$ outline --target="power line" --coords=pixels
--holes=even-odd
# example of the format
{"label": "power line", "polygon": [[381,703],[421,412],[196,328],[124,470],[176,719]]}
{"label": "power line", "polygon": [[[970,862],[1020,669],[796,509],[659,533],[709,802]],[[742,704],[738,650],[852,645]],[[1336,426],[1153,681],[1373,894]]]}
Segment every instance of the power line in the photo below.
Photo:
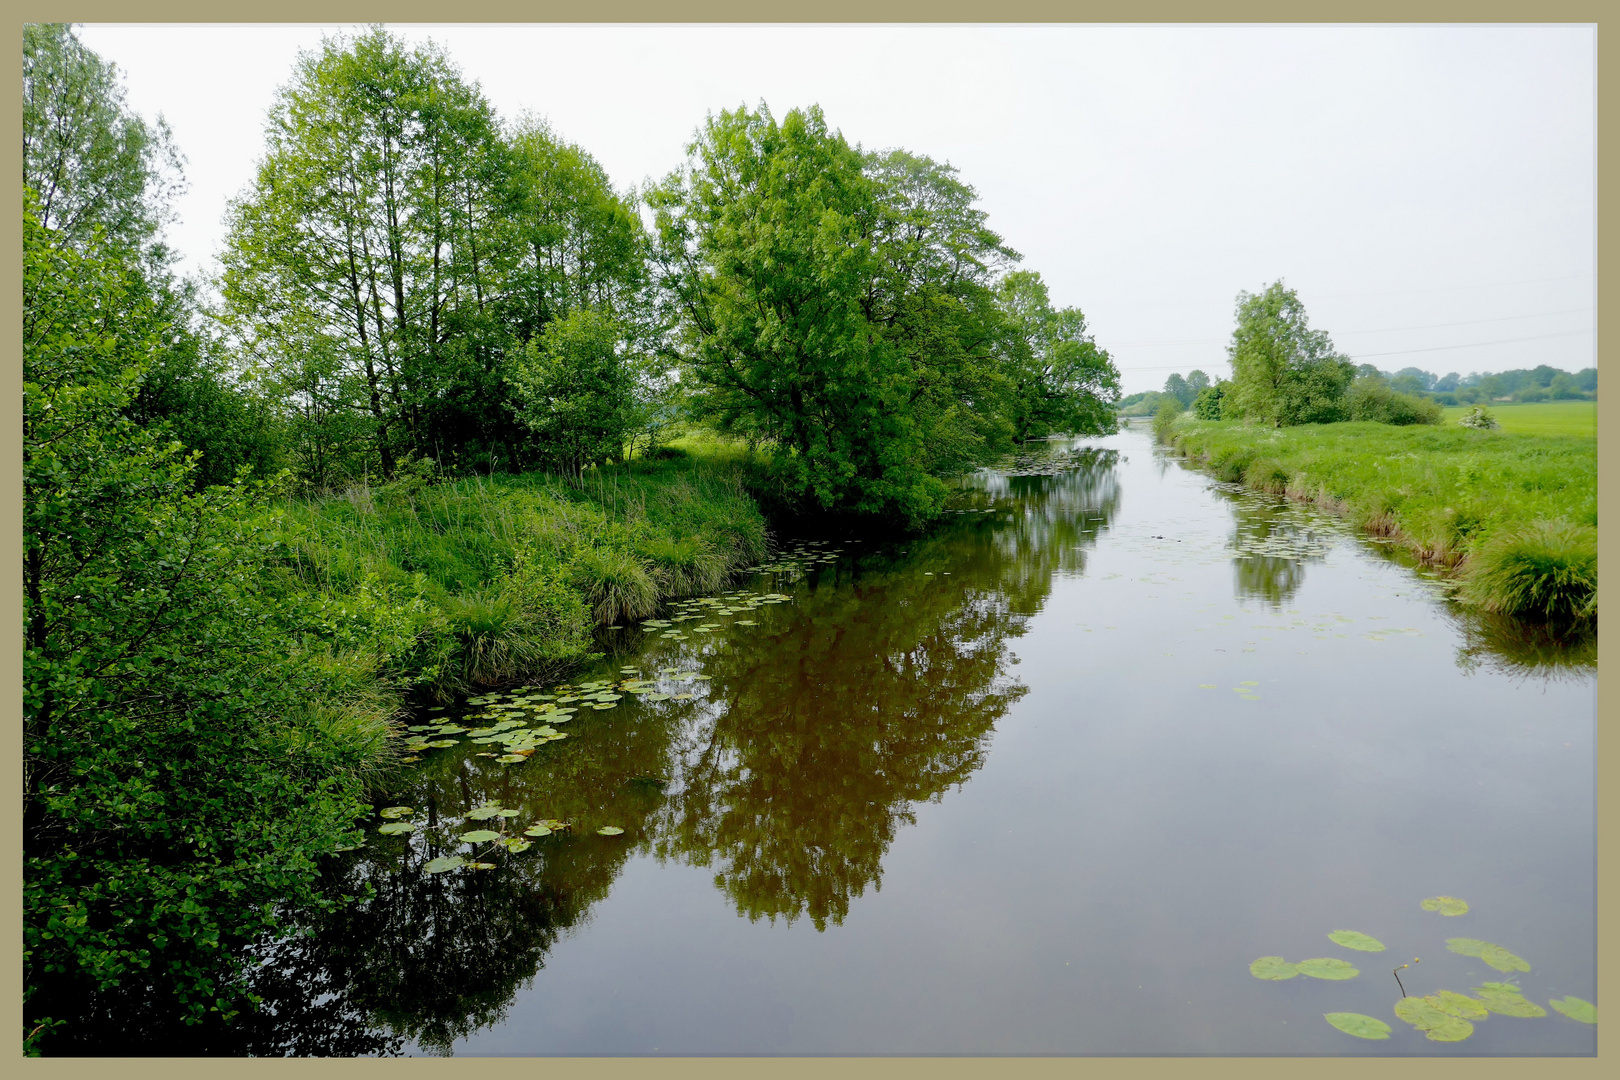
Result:
{"label": "power line", "polygon": [[1531,336],[1455,345],[1418,349],[1359,354],[1361,358],[1379,356],[1405,355],[1409,354],[1470,348],[1499,344],[1567,337],[1594,333],[1591,329]]}

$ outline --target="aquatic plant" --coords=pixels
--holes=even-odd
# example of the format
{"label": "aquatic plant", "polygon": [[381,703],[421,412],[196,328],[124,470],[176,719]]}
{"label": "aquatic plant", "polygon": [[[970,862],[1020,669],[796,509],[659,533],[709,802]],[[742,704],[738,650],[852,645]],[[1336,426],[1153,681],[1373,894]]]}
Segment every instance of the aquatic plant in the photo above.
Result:
{"label": "aquatic plant", "polygon": [[1542,520],[1501,531],[1480,545],[1472,554],[1463,581],[1462,598],[1488,611],[1551,622],[1570,622],[1594,617],[1597,603],[1597,529],[1563,520]]}

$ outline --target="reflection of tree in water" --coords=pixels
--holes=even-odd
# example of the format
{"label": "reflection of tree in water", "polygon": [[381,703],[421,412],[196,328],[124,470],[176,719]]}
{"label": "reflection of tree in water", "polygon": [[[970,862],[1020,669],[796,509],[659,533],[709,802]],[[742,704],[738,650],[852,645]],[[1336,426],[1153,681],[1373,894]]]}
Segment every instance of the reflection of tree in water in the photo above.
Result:
{"label": "reflection of tree in water", "polygon": [[[546,951],[606,893],[639,841],[665,856],[718,867],[717,882],[744,915],[839,923],[868,885],[880,885],[882,858],[917,801],[938,799],[981,767],[994,724],[1025,690],[1008,678],[1009,644],[1044,601],[1054,572],[1083,568],[1083,554],[1118,508],[1113,451],[1079,454],[1080,467],[1052,475],[989,477],[967,499],[994,500],[1010,513],[946,528],[899,560],[873,555],[855,584],[834,584],[841,571],[820,571],[818,587],[797,589],[797,603],[754,612],[757,628],[728,631],[720,640],[652,646],[641,659],[649,666],[701,667],[711,678],[706,706],[672,701],[575,717],[566,740],[510,767],[454,749],[426,759],[402,789],[379,794],[377,803],[415,806],[418,830],[334,859],[328,894],[361,899],[297,917],[301,932],[260,951],[251,989],[264,1000],[260,1011],[198,1028],[163,1024],[163,1009],[129,1008],[110,1013],[81,1053],[348,1056],[398,1053],[410,1041],[437,1050],[502,1019],[517,990],[542,967]],[[422,866],[437,854],[466,853],[464,813],[485,801],[519,810],[516,828],[543,817],[574,821],[578,832],[542,838],[527,852],[486,856],[497,869],[427,875]],[[593,834],[602,823],[626,829],[620,838]],[[680,777],[673,797],[652,777]]]}
{"label": "reflection of tree in water", "polygon": [[939,799],[980,767],[995,722],[1026,689],[1008,679],[1009,644],[1048,595],[1054,571],[1082,567],[1081,545],[1093,543],[1119,505],[1113,450],[1077,454],[1078,467],[1054,475],[981,477],[964,495],[967,505],[993,504],[1012,510],[989,521],[972,520],[912,546],[905,561],[883,568],[869,564],[856,584],[802,593],[795,608],[774,613],[753,635],[734,635],[709,659],[711,713],[686,740],[681,792],[663,809],[658,853],[717,868],[716,883],[750,919],[808,916],[818,929],[840,922],[869,884],[880,888],[882,859],[901,825],[913,822],[912,803]]}
{"label": "reflection of tree in water", "polygon": [[1228,544],[1233,554],[1234,590],[1239,599],[1258,599],[1277,611],[1292,600],[1304,583],[1307,563],[1321,561],[1331,546],[1330,532],[1312,523],[1302,509],[1278,498],[1262,497],[1246,493],[1235,496],[1228,491],[1228,502],[1234,516],[1234,529]]}
{"label": "reflection of tree in water", "polygon": [[991,525],[993,541],[985,566],[986,577],[1014,598],[1014,610],[1035,613],[1050,590],[1050,578],[1056,573],[1078,574],[1084,572],[1086,552],[1119,511],[1121,496],[1116,469],[1118,450],[1082,446],[1051,454],[1051,472],[1033,471],[1020,475],[995,472],[977,474],[964,484],[964,505],[1004,510]]}
{"label": "reflection of tree in water", "polygon": [[709,658],[711,718],[690,734],[680,791],[663,812],[657,851],[700,865],[719,865],[716,883],[749,918],[808,915],[819,930],[842,921],[853,898],[880,879],[882,858],[900,825],[912,821],[909,803],[936,798],[949,786],[962,783],[982,764],[987,734],[1023,689],[1003,677],[1009,638],[1021,630],[1023,619],[1011,613],[1006,598],[963,581],[926,577],[911,567],[867,575],[856,586],[814,592],[752,636],[738,636]]}

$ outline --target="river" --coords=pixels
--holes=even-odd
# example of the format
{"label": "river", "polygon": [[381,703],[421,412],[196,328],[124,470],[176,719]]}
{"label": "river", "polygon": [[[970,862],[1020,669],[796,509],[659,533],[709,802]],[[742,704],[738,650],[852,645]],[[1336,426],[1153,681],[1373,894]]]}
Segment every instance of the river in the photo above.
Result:
{"label": "river", "polygon": [[[377,892],[268,954],[264,986],[285,1052],[484,1055],[893,1054],[1592,1055],[1596,1028],[1561,1016],[1477,1018],[1466,1040],[1433,1042],[1392,1012],[1401,998],[1513,980],[1537,1004],[1568,994],[1595,1001],[1594,669],[1547,650],[1518,649],[1444,600],[1442,586],[1312,509],[1221,484],[1156,451],[1143,428],[1105,438],[1040,444],[1014,466],[964,481],[947,524],[924,539],[787,541],[783,554],[724,598],[605,634],[605,659],[569,681],[446,711],[451,732],[431,731],[413,782],[390,795],[404,835],[378,835],[334,868],[334,887]],[[1337,958],[1360,972],[1351,979],[1254,977],[1253,960]],[[1505,973],[1446,947],[1455,938],[1496,943],[1530,966]],[[1365,1013],[1392,1026],[1389,1039],[1357,1039],[1323,1020],[1331,1012]],[[478,828],[532,844],[520,852],[456,838]],[[1346,928],[1378,939],[1380,953],[1341,947],[1326,935]],[[542,731],[508,746],[480,741],[505,717],[507,731]],[[429,860],[456,856],[493,864],[429,874]],[[1445,896],[1467,901],[1465,915],[1423,909],[1422,900]],[[569,824],[529,839],[522,831],[545,819]]]}

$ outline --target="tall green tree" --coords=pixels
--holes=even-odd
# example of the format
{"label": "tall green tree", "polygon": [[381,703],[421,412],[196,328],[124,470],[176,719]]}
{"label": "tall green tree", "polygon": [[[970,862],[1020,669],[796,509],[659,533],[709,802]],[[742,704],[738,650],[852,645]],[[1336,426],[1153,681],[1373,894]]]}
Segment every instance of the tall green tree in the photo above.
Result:
{"label": "tall green tree", "polygon": [[1355,374],[1355,365],[1336,352],[1326,331],[1312,329],[1296,293],[1279,280],[1257,294],[1239,292],[1236,309],[1236,327],[1227,350],[1234,374],[1222,404],[1223,415],[1276,426],[1344,420],[1344,396]]}
{"label": "tall green tree", "polygon": [[82,250],[91,242],[141,253],[154,243],[182,184],[180,155],[161,116],[150,124],[129,110],[115,67],[84,46],[68,24],[26,24],[23,29],[23,184],[37,193],[37,219],[48,235]]}
{"label": "tall green tree", "polygon": [[1008,412],[1017,439],[1027,439],[1054,433],[1099,434],[1115,431],[1116,421],[1112,404],[1119,397],[1119,375],[1106,351],[1099,349],[1088,332],[1084,314],[1077,307],[1052,308],[1046,285],[1035,271],[1015,271],[1004,276],[997,289],[1010,333],[1007,370]]}
{"label": "tall green tree", "polygon": [[773,480],[788,503],[807,509],[890,516],[912,523],[929,518],[944,499],[944,486],[926,471],[922,434],[910,405],[919,386],[901,346],[872,315],[873,291],[883,270],[872,239],[879,208],[876,187],[863,171],[863,155],[828,126],[819,108],[791,111],[780,123],[763,107],[711,115],[689,148],[689,162],[648,194],[657,226],[662,283],[679,322],[680,357],[695,386],[694,405],[721,428],[779,447]]}

